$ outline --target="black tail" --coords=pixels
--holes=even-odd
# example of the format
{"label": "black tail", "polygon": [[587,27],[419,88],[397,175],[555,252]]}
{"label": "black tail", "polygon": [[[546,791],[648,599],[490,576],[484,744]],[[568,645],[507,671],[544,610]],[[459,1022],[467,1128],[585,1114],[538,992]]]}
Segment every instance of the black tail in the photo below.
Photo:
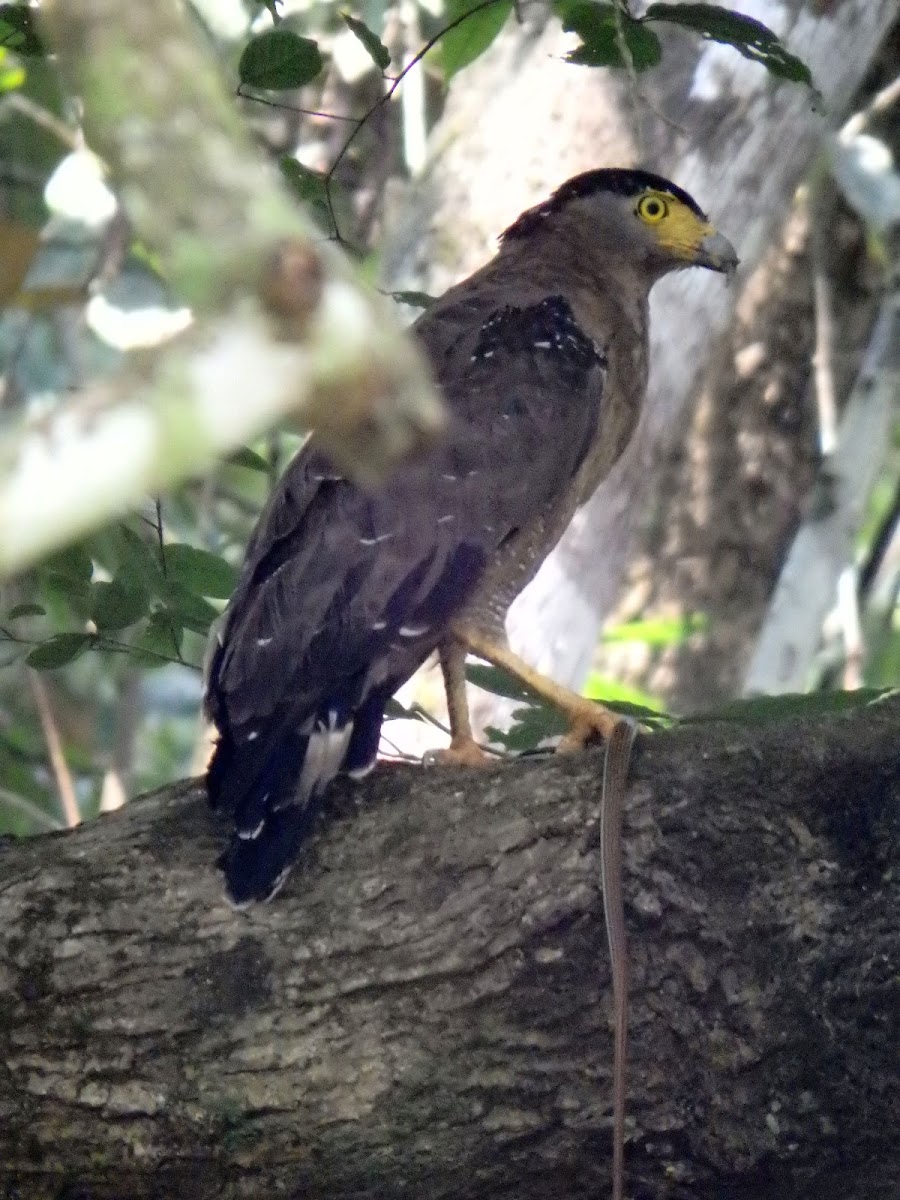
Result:
{"label": "black tail", "polygon": [[218,860],[218,865],[224,874],[228,897],[235,906],[242,907],[254,902],[264,902],[273,898],[289,874],[299,855],[302,845],[313,826],[319,809],[318,797],[312,798],[302,807],[292,803],[270,815],[262,832],[257,838],[244,840],[237,834],[232,837],[231,843]]}
{"label": "black tail", "polygon": [[229,846],[219,859],[229,897],[238,906],[271,899],[284,882],[314,824],[325,788],[341,768],[353,730],[353,721],[338,725],[332,713],[326,723],[320,720],[309,734],[301,735],[280,730],[240,744],[228,733],[222,733],[209,768],[206,785],[212,807],[233,818],[235,830]]}

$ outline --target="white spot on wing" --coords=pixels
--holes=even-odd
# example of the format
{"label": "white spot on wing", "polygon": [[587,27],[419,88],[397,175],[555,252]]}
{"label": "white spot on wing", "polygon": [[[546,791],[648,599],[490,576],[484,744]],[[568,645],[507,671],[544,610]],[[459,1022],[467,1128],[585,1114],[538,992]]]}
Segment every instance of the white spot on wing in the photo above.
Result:
{"label": "white spot on wing", "polygon": [[430,626],[426,624],[421,626],[401,626],[398,631],[399,636],[406,638],[416,638],[428,632]]}
{"label": "white spot on wing", "polygon": [[303,803],[310,797],[319,793],[337,774],[340,769],[354,726],[351,721],[341,728],[337,728],[337,713],[332,709],[328,716],[328,727],[320,724],[309,738],[297,791],[298,800]]}
{"label": "white spot on wing", "polygon": [[372,546],[391,539],[397,535],[393,532],[389,532],[372,538],[360,538],[359,541],[362,546]]}
{"label": "white spot on wing", "polygon": [[238,829],[237,833],[240,840],[255,840],[262,832],[265,825],[265,817],[263,817],[255,827],[251,829]]}
{"label": "white spot on wing", "polygon": [[254,730],[247,734],[245,741],[249,743],[255,741],[259,736],[259,732],[256,730]]}
{"label": "white spot on wing", "polygon": [[256,643],[258,647],[264,647],[271,643],[274,637],[269,636],[271,637],[259,638],[256,639]]}

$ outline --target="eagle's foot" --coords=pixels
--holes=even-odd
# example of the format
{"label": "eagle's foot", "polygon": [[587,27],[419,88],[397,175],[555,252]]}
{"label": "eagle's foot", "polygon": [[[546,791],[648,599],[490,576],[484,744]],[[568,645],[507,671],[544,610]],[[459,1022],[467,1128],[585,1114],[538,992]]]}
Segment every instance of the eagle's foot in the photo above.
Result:
{"label": "eagle's foot", "polygon": [[533,693],[562,713],[569,723],[569,730],[557,746],[558,751],[566,752],[581,749],[592,741],[609,739],[621,721],[620,717],[604,706],[586,698],[542,674],[523,660],[506,646],[497,644],[477,630],[459,626],[453,630],[458,645],[511,675]]}
{"label": "eagle's foot", "polygon": [[432,750],[427,752],[423,759],[425,765],[476,767],[490,766],[496,764],[496,758],[483,750],[471,736],[455,736],[446,748]]}
{"label": "eagle's foot", "polygon": [[616,727],[621,721],[621,717],[601,704],[579,697],[572,693],[565,703],[560,703],[559,708],[571,721],[569,730],[560,740],[557,746],[557,753],[568,753],[579,750],[596,741],[608,741]]}

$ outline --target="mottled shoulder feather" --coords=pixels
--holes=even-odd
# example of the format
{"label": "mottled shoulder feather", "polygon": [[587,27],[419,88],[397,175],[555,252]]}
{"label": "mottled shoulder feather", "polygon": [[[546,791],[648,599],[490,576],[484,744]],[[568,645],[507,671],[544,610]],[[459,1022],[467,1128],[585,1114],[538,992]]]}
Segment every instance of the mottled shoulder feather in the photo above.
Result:
{"label": "mottled shoulder feather", "polygon": [[580,327],[568,301],[562,295],[554,295],[528,306],[506,305],[494,311],[480,327],[472,354],[472,363],[487,361],[503,351],[508,353],[527,352],[580,371],[586,371],[595,366],[607,367],[606,354]]}

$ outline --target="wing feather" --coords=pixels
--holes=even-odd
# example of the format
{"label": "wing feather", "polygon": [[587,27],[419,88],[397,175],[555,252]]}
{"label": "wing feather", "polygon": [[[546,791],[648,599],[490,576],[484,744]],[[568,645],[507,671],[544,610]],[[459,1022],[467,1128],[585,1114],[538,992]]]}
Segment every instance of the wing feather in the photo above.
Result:
{"label": "wing feather", "polygon": [[[486,564],[508,538],[551,505],[573,479],[596,430],[605,372],[604,353],[579,330],[566,300],[556,295],[524,308],[474,306],[471,300],[423,319],[416,330],[431,357],[449,409],[450,423],[446,440],[424,459],[402,467],[382,488],[366,492],[342,477],[312,442],[299,452],[274,492],[253,539],[224,627],[223,645],[213,659],[208,705],[213,719],[240,726],[268,718],[288,702],[297,719],[313,711],[329,693],[351,678],[363,694],[367,666],[385,658],[375,673],[379,678],[414,670],[440,640],[441,628],[465,602]],[[424,630],[419,638],[397,647],[400,628]]]}

